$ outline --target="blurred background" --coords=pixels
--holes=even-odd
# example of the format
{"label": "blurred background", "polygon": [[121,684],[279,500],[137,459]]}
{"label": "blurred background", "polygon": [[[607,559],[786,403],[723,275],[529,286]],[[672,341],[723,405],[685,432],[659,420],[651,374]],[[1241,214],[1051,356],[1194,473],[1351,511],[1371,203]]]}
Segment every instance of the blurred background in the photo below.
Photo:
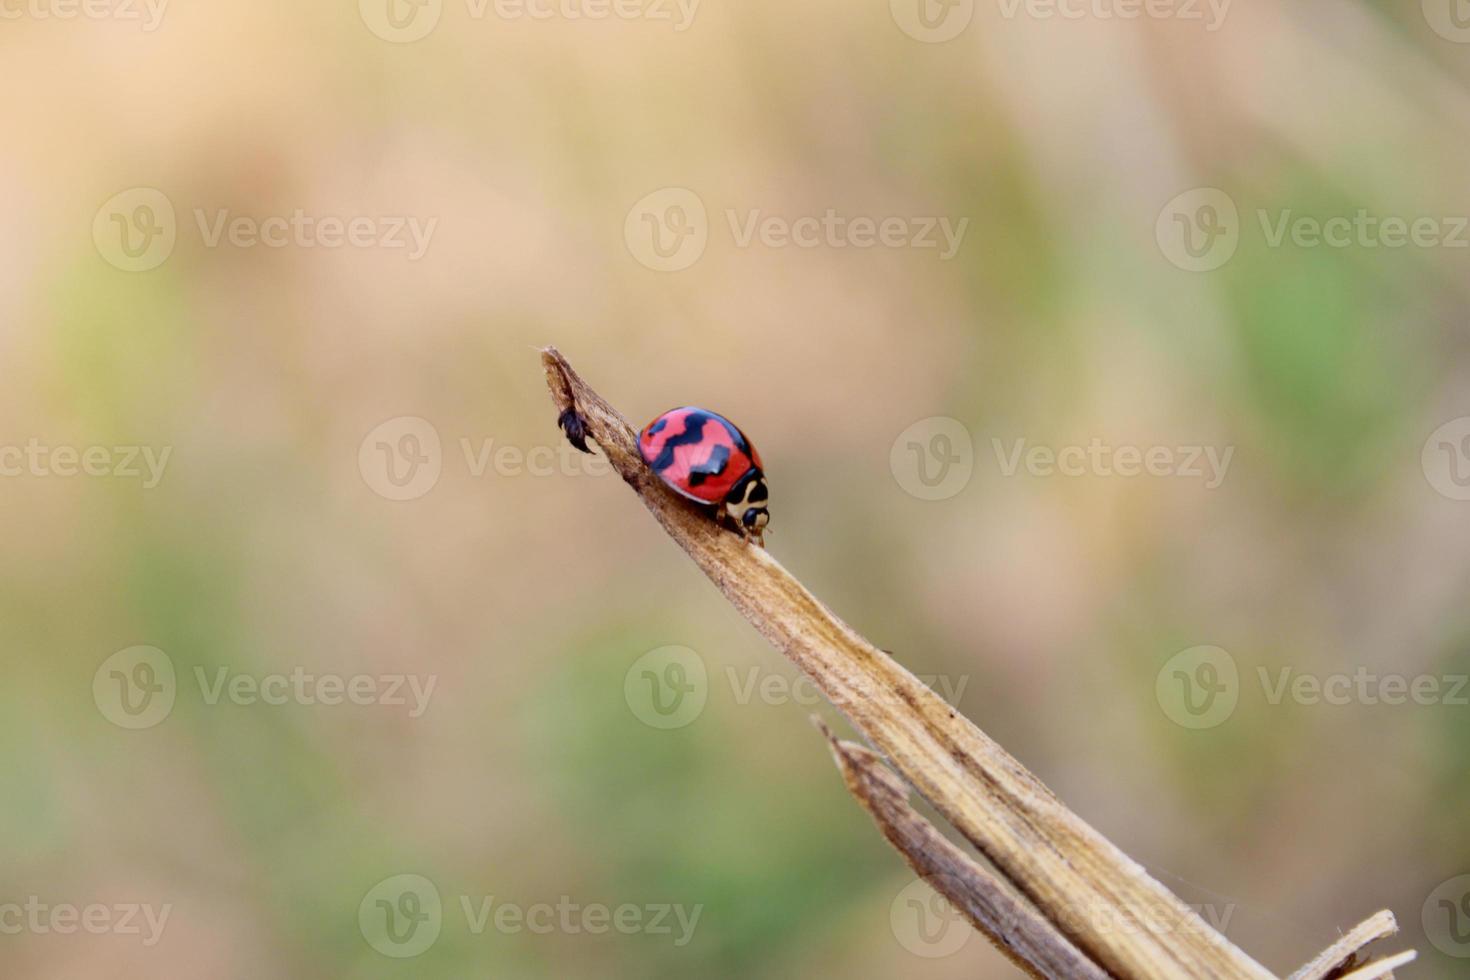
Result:
{"label": "blurred background", "polygon": [[1421,960],[1403,976],[1463,977],[1470,962],[1470,613],[1470,230],[1470,11],[1461,3],[1168,3],[927,0],[715,3],[711,0],[343,0],[322,4],[16,0],[1,7],[0,385],[0,633],[9,674],[0,691],[0,970],[13,977],[1014,977],[1014,968],[935,905],[847,795],[809,716],[837,717],[731,609],[600,461],[563,448],[534,347],[553,343],[635,425],[688,402],[729,414],[761,449],[773,491],[770,551],[856,628],[924,677],[1100,829],[1270,969],[1285,975],[1373,910],[1392,907]]}

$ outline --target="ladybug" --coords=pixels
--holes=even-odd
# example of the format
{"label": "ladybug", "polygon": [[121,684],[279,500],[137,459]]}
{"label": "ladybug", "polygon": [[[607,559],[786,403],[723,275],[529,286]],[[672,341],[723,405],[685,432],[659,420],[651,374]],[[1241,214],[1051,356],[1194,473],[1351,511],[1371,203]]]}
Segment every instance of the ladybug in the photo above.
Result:
{"label": "ladybug", "polygon": [[716,521],[729,520],[744,538],[764,547],[763,534],[769,520],[768,492],[759,455],[742,432],[725,417],[705,409],[690,406],[673,409],[660,415],[645,427],[639,437],[639,451],[646,464],[675,492],[698,503],[715,506]]}

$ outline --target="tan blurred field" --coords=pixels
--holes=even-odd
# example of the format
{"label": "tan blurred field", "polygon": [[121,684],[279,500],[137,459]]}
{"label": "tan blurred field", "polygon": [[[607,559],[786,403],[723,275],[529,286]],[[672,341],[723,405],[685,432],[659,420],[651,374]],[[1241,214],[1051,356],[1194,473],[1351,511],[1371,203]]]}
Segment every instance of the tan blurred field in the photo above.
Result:
{"label": "tan blurred field", "polygon": [[[1470,321],[1470,21],[1462,3],[1157,3],[1131,18],[1128,0],[740,3],[658,0],[369,0],[308,4],[0,0],[0,367],[1,638],[12,675],[1,688],[0,975],[19,977],[1012,977],[1014,968],[911,890],[912,877],[846,795],[809,715],[836,716],[703,580],[603,464],[564,449],[533,348],[553,342],[635,424],[693,402],[733,417],[760,447],[773,492],[770,551],[856,628],[928,678],[1092,823],[1283,976],[1372,910],[1392,907],[1421,958],[1403,977],[1463,977],[1470,966]],[[649,712],[638,665],[662,647],[702,670],[679,717]]]}

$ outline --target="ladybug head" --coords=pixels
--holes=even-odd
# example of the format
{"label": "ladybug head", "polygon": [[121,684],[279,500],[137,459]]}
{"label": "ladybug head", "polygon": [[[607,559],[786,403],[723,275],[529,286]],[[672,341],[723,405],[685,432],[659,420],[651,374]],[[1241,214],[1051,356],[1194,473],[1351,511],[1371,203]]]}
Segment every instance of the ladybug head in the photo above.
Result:
{"label": "ladybug head", "polygon": [[726,499],[726,511],[731,519],[735,521],[745,535],[760,540],[769,521],[768,492],[763,476],[759,470],[753,469],[748,477],[736,484]]}

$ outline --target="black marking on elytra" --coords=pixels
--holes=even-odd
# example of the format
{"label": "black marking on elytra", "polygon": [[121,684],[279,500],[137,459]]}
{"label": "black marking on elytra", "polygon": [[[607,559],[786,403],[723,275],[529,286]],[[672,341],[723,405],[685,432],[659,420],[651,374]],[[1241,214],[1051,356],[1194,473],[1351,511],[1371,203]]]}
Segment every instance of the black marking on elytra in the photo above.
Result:
{"label": "black marking on elytra", "polygon": [[689,473],[688,482],[691,487],[699,486],[711,477],[716,477],[723,473],[726,468],[731,454],[729,448],[723,445],[716,445],[712,449],[708,459],[691,467]]}
{"label": "black marking on elytra", "polygon": [[650,439],[658,434],[666,427],[668,420],[666,416],[658,419],[647,428],[646,435]]}
{"label": "black marking on elytra", "polygon": [[673,464],[675,457],[675,450],[681,446],[697,444],[702,440],[704,427],[713,418],[706,413],[694,412],[685,417],[685,427],[683,432],[670,436],[663,445],[659,455],[648,464],[657,472],[662,472]]}
{"label": "black marking on elytra", "polygon": [[585,420],[580,417],[573,408],[566,408],[558,418],[558,425],[564,432],[569,442],[577,449],[584,453],[593,454],[586,444],[587,430]]}
{"label": "black marking on elytra", "polygon": [[754,456],[742,432],[731,423],[718,417],[717,420],[725,427],[736,447],[749,458],[753,460]]}

